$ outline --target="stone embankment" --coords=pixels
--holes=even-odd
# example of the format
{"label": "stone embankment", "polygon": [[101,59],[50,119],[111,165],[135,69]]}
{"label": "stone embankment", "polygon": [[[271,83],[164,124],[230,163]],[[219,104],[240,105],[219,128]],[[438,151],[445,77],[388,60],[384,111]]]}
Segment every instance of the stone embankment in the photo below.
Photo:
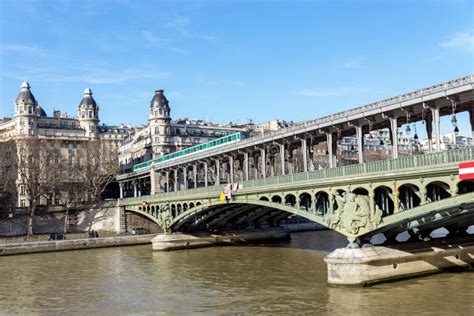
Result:
{"label": "stone embankment", "polygon": [[110,247],[150,244],[155,234],[148,234],[150,235],[130,236],[118,236],[112,237],[90,238],[52,241],[44,241],[28,242],[14,243],[0,244],[0,256],[9,255],[27,254],[45,252],[51,252],[88,249]]}

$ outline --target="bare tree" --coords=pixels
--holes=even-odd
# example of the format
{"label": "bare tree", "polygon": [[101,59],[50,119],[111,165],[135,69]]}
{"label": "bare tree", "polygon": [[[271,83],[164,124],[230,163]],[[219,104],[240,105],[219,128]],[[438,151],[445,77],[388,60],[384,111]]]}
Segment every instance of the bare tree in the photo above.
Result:
{"label": "bare tree", "polygon": [[117,147],[109,142],[98,140],[90,141],[84,144],[81,150],[81,166],[82,184],[87,195],[87,200],[91,202],[95,202],[99,201],[106,188],[114,181],[118,171],[118,154]]}
{"label": "bare tree", "polygon": [[83,191],[83,187],[81,175],[81,165],[80,156],[71,152],[67,159],[61,159],[58,169],[59,175],[59,179],[54,184],[54,190],[60,194],[59,197],[60,201],[66,208],[63,232],[68,233],[68,226],[70,210],[74,205],[81,203],[85,195]]}
{"label": "bare tree", "polygon": [[3,206],[5,207],[12,204],[12,196],[15,192],[15,184],[16,176],[15,172],[16,154],[16,147],[14,142],[12,140],[8,141],[0,142],[0,210]]}
{"label": "bare tree", "polygon": [[18,160],[17,169],[21,187],[20,193],[28,199],[27,233],[28,241],[33,233],[33,218],[41,197],[46,195],[51,192],[59,176],[57,168],[55,168],[53,158],[58,155],[56,149],[48,142],[34,138],[25,138],[18,141]]}

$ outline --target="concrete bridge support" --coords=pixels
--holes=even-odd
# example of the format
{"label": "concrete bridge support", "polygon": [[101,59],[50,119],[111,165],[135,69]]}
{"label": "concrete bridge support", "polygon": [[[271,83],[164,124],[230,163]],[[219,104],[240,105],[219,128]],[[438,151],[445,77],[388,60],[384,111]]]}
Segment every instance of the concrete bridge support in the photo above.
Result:
{"label": "concrete bridge support", "polygon": [[244,152],[244,169],[245,181],[248,181],[249,179],[249,156],[248,152]]}
{"label": "concrete bridge support", "polygon": [[362,164],[363,162],[364,164],[364,137],[363,130],[362,126],[356,126],[356,136],[357,140],[358,156],[358,163]]}
{"label": "concrete bridge support", "polygon": [[398,118],[396,117],[389,117],[390,123],[390,132],[392,147],[392,158],[396,160],[399,156],[398,139]]}
{"label": "concrete bridge support", "polygon": [[469,110],[469,114],[471,129],[472,141],[473,143],[470,145],[473,145],[474,143],[474,113],[474,109],[470,109],[472,110]]}
{"label": "concrete bridge support", "polygon": [[424,121],[426,126],[426,130],[428,142],[428,149],[429,153],[432,153],[433,151],[432,126],[432,120],[428,119],[427,119]]}
{"label": "concrete bridge support", "polygon": [[404,250],[378,246],[374,247],[353,249],[349,248],[343,248],[337,249],[324,258],[328,269],[328,282],[331,284],[348,286],[352,285],[363,286],[381,282],[399,279],[442,271],[451,268],[469,270],[474,264],[474,242],[463,243],[449,243],[449,245],[441,243],[435,244],[430,248],[430,244],[421,245],[417,248]]}
{"label": "concrete bridge support", "polygon": [[441,140],[440,121],[440,109],[438,108],[431,108],[433,120],[434,127],[435,133],[435,146],[436,152],[439,152],[441,149]]}
{"label": "concrete bridge support", "polygon": [[326,134],[327,150],[328,158],[328,162],[329,168],[333,168],[337,166],[336,154],[337,144],[337,140],[332,136],[334,136],[332,132],[328,132],[324,134]]}

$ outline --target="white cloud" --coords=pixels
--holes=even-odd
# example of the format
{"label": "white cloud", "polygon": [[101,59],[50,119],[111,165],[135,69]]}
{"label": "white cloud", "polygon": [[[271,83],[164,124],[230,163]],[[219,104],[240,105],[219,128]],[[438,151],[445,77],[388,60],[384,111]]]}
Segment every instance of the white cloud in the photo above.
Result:
{"label": "white cloud", "polygon": [[153,79],[161,79],[169,77],[170,74],[156,70],[151,69],[133,68],[123,68],[121,69],[109,68],[97,65],[84,65],[81,67],[52,68],[40,67],[20,67],[10,72],[3,72],[1,76],[18,80],[25,80],[34,81],[38,80],[49,82],[80,82],[90,84],[116,84],[134,80]]}
{"label": "white cloud", "polygon": [[215,35],[197,32],[191,30],[191,20],[186,17],[177,17],[167,22],[164,26],[167,28],[172,29],[182,36],[185,37],[194,39],[203,40],[209,42],[216,42],[217,38]]}
{"label": "white cloud", "polygon": [[353,58],[349,58],[343,61],[341,66],[344,68],[348,69],[352,69],[361,68],[366,60],[366,58],[362,57],[351,57]]}
{"label": "white cloud", "polygon": [[449,48],[465,50],[465,51],[474,52],[474,30],[468,30],[470,31],[461,32],[453,34],[449,37],[440,43],[440,46],[445,48]]}
{"label": "white cloud", "polygon": [[296,91],[296,94],[301,96],[316,97],[327,97],[334,96],[332,97],[339,96],[337,97],[344,96],[350,96],[363,94],[369,92],[369,89],[360,87],[342,86],[343,87],[325,88],[306,88]]}
{"label": "white cloud", "polygon": [[218,79],[205,77],[199,76],[201,77],[196,77],[197,82],[204,85],[213,86],[229,86],[240,87],[245,85],[244,81],[229,79]]}
{"label": "white cloud", "polygon": [[170,40],[156,36],[153,32],[144,30],[142,34],[144,38],[147,42],[149,46],[157,47],[161,49],[167,50],[182,54],[186,54],[188,52],[187,51],[178,47],[175,47]]}
{"label": "white cloud", "polygon": [[179,30],[183,30],[187,28],[190,24],[190,19],[186,17],[176,17],[172,20],[168,21],[165,25],[166,27],[175,29]]}
{"label": "white cloud", "polygon": [[36,45],[32,45],[12,44],[1,44],[0,48],[0,52],[5,53],[23,54],[34,55],[44,55],[44,50],[40,47]]}

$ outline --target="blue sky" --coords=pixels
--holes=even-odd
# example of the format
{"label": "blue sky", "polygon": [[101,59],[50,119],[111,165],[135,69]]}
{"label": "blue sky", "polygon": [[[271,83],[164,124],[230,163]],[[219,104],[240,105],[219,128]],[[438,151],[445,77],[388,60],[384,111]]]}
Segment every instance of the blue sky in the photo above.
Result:
{"label": "blue sky", "polygon": [[225,122],[243,122],[251,118],[261,122],[272,119],[307,120],[473,73],[474,67],[474,1],[131,1],[60,1],[0,0],[0,117],[13,114],[12,103],[23,80],[28,80],[37,99],[49,114],[55,108],[75,115],[84,88],[90,87],[100,107],[101,121],[108,123],[146,123],[149,102],[157,88],[163,88],[170,102],[173,118],[187,117]]}

